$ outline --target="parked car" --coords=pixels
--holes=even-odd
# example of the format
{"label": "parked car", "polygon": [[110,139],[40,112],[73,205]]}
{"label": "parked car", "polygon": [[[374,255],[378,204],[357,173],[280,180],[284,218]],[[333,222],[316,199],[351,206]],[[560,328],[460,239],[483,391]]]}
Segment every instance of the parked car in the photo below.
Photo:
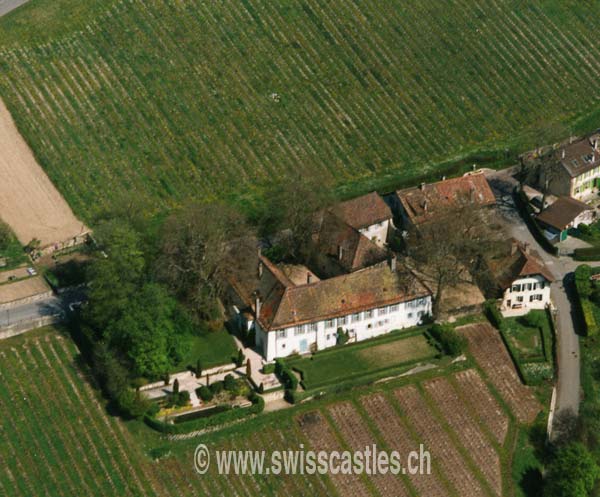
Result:
{"label": "parked car", "polygon": [[29,267],[28,269],[27,267],[27,273],[31,276],[33,276],[37,275],[37,271],[33,267]]}

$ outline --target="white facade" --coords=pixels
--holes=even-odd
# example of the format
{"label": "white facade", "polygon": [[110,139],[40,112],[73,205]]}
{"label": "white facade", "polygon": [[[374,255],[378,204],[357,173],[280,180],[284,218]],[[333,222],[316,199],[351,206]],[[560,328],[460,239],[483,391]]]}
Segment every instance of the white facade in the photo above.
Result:
{"label": "white facade", "polygon": [[270,361],[278,357],[283,357],[296,353],[307,353],[314,349],[319,350],[335,346],[337,342],[337,331],[340,327],[350,335],[350,341],[360,341],[387,333],[393,330],[415,326],[421,323],[423,317],[431,314],[432,301],[430,295],[409,301],[318,322],[277,330],[266,332],[255,322],[256,336],[256,344],[266,360]]}
{"label": "white facade", "polygon": [[389,230],[391,224],[391,220],[386,220],[381,222],[374,224],[364,228],[359,229],[359,232],[382,248],[386,243]]}
{"label": "white facade", "polygon": [[520,278],[513,281],[511,287],[505,290],[501,306],[501,311],[504,316],[516,316],[525,314],[534,309],[544,309],[551,301],[550,295],[551,285],[542,275],[535,275]]}

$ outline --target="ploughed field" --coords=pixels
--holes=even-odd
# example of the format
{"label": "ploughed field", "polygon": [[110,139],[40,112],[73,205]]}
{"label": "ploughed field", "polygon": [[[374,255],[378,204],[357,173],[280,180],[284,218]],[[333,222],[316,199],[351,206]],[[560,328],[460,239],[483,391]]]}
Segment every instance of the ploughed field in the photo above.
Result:
{"label": "ploughed field", "polygon": [[531,146],[539,144],[535,130],[560,122],[572,124],[579,117],[598,111],[600,65],[595,62],[600,44],[600,16],[590,15],[589,3],[557,0],[546,2],[496,0],[418,1],[326,1],[277,2],[262,0],[223,2],[152,0],[90,1],[89,9],[77,6],[77,15],[65,19],[70,0],[61,0],[62,9],[53,9],[49,0],[41,0],[0,20],[0,83],[0,92],[39,162],[75,211],[86,220],[122,197],[139,196],[165,208],[187,197],[254,195],[267,183],[298,170],[328,177],[339,184],[376,177],[407,178],[446,160],[480,149],[502,148],[516,140]]}
{"label": "ploughed field", "polygon": [[[0,494],[4,496],[50,495],[54,497],[77,495],[120,496],[279,495],[355,495],[440,496],[512,496],[513,484],[507,477],[517,426],[516,417],[510,411],[516,390],[528,399],[530,394],[510,369],[468,368],[436,377],[406,378],[404,384],[394,383],[358,390],[353,396],[268,414],[221,432],[176,442],[158,435],[139,422],[127,427],[120,419],[108,416],[102,400],[90,385],[78,363],[77,351],[70,339],[48,329],[0,342],[0,429],[3,435],[0,444]],[[194,448],[204,442],[212,450],[266,450],[267,462],[274,450],[361,450],[376,443],[378,450],[398,450],[403,466],[409,451],[419,450],[420,443],[431,453],[431,475],[272,475],[218,475],[213,452],[209,474],[198,476],[193,467]],[[478,360],[502,353],[502,343],[492,339],[478,344],[473,353]],[[163,455],[155,462],[149,455],[158,447]]]}

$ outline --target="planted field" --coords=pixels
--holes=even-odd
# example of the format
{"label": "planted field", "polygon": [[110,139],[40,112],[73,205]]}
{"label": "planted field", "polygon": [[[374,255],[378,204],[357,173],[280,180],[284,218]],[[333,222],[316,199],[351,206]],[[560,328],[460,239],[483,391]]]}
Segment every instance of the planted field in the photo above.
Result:
{"label": "planted field", "polygon": [[384,374],[387,369],[404,367],[408,369],[415,363],[429,359],[433,359],[437,352],[435,348],[430,345],[422,333],[406,336],[400,331],[391,335],[321,352],[311,357],[288,361],[289,365],[302,374],[303,384],[306,389],[311,389],[361,376],[365,376],[377,372]]}
{"label": "planted field", "polygon": [[[598,126],[600,66],[594,62],[600,46],[600,18],[589,14],[589,5],[581,2],[512,2],[501,0],[443,2],[389,2],[384,6],[373,0],[363,2],[310,0],[296,3],[255,0],[220,2],[149,0],[116,1],[60,2],[60,9],[43,0],[36,6],[13,13],[0,22],[0,92],[37,159],[77,214],[89,221],[100,210],[133,195],[165,208],[187,197],[252,196],[264,185],[300,169],[338,182],[385,180],[388,186],[431,169],[437,163],[482,149],[502,149],[515,143],[538,145],[538,129],[555,129],[558,122],[589,130]],[[557,129],[543,139],[550,140],[569,131]],[[72,2],[74,16],[64,20]]]}
{"label": "planted field", "polygon": [[474,324],[457,328],[459,332],[467,338],[470,350],[490,381],[496,388],[505,401],[511,408],[520,422],[525,423],[531,423],[540,411],[541,407],[535,397],[532,390],[521,383],[511,359],[503,343],[498,331],[488,324]]}

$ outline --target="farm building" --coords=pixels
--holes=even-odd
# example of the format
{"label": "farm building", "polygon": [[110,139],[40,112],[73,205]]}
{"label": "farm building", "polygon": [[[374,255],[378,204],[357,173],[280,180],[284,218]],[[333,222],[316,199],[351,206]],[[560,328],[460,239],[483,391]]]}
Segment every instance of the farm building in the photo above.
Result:
{"label": "farm building", "polygon": [[544,227],[547,238],[552,241],[562,241],[566,239],[570,228],[577,228],[581,223],[589,224],[593,222],[596,216],[595,210],[586,204],[570,197],[559,197],[556,201],[540,213],[537,217],[538,222]]}
{"label": "farm building", "polygon": [[336,216],[381,247],[385,245],[390,230],[393,226],[392,217],[392,212],[388,206],[376,192],[372,192],[368,194],[348,201],[342,202],[333,207],[331,210]]}
{"label": "farm building", "polygon": [[397,191],[394,204],[398,212],[398,217],[402,219],[403,228],[408,229],[412,227],[417,227],[433,218],[437,214],[461,207],[465,204],[480,207],[486,207],[495,205],[495,197],[483,173],[475,173],[430,184],[423,183],[420,186]]}
{"label": "farm building", "polygon": [[546,188],[551,193],[557,196],[569,196],[584,201],[598,193],[600,184],[600,132],[584,138],[564,145],[555,152],[558,158],[557,164],[548,164],[541,168],[539,179],[539,185],[542,189]]}
{"label": "farm building", "polygon": [[511,316],[525,314],[533,309],[543,309],[551,303],[550,292],[550,287],[555,278],[537,253],[531,249],[527,243],[522,243],[512,239],[507,247],[509,252],[497,258],[490,264],[490,268],[502,295],[500,309],[504,315]]}

